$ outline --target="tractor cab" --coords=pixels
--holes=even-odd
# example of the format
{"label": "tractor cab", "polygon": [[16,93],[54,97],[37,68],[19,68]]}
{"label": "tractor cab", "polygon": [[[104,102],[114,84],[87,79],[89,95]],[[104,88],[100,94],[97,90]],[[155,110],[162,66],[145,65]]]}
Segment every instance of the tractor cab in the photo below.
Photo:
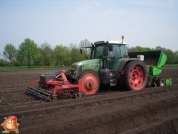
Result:
{"label": "tractor cab", "polygon": [[128,56],[127,48],[126,46],[126,42],[112,41],[98,41],[100,42],[95,42],[94,44],[95,46],[93,50],[92,57],[92,59],[96,59],[106,57],[108,56],[110,58],[122,58]]}
{"label": "tractor cab", "polygon": [[103,63],[106,63],[104,64],[103,64],[103,68],[111,68],[115,61],[117,61],[119,59],[126,58],[128,57],[128,53],[126,45],[128,44],[126,42],[112,41],[97,41],[99,42],[95,42],[92,48],[91,53],[91,59],[103,59]]}

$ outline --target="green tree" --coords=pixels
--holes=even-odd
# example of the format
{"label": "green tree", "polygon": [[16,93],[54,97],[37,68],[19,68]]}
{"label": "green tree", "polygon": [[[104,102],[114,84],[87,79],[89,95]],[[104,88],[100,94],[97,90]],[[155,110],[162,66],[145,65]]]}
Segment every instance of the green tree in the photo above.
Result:
{"label": "green tree", "polygon": [[155,49],[155,50],[159,50],[165,52],[166,50],[166,48],[160,46],[156,46]]}
{"label": "green tree", "polygon": [[172,63],[170,64],[175,63],[176,59],[176,56],[172,50],[168,49],[166,49],[165,54],[167,55],[167,59],[168,63]]}
{"label": "green tree", "polygon": [[69,54],[70,56],[69,51],[69,49],[65,46],[61,45],[57,45],[54,49],[54,56],[56,60],[56,64],[61,66],[65,64],[66,64],[66,62],[70,60]]}
{"label": "green tree", "polygon": [[6,60],[1,58],[0,61],[0,66],[3,67],[8,65],[9,64],[7,60],[6,62]]}
{"label": "green tree", "polygon": [[21,67],[25,58],[24,59],[24,54],[22,49],[19,47],[19,51],[18,49],[16,59],[17,65],[21,65],[19,66]]}
{"label": "green tree", "polygon": [[34,65],[40,67],[38,66],[43,65],[41,52],[41,48],[38,48],[38,52],[36,56],[35,54],[34,60],[33,58]]}
{"label": "green tree", "polygon": [[22,57],[26,59],[27,59],[28,66],[30,67],[32,62],[35,61],[35,60],[38,56],[39,52],[37,46],[37,45],[34,41],[29,39],[30,38],[26,38],[24,41],[24,42],[21,43],[19,47],[19,55],[22,59]]}
{"label": "green tree", "polygon": [[41,59],[43,60],[45,67],[48,65],[48,67],[51,61],[52,61],[52,57],[53,51],[50,45],[46,42],[44,42],[41,46],[40,51],[41,55]]}
{"label": "green tree", "polygon": [[69,46],[70,50],[69,48],[70,52],[71,60],[71,64],[79,61],[84,60],[84,56],[80,54],[80,50],[77,46],[76,44],[70,44]]}
{"label": "green tree", "polygon": [[159,50],[163,52],[167,55],[167,63],[174,63],[176,60],[176,56],[172,50],[159,46],[158,45],[155,49],[155,50]]}
{"label": "green tree", "polygon": [[4,48],[3,55],[5,58],[5,59],[9,60],[10,65],[14,59],[15,61],[15,59],[17,52],[16,48],[11,44],[6,44],[6,46]]}
{"label": "green tree", "polygon": [[176,64],[178,64],[178,50],[174,52],[175,58],[176,60]]}
{"label": "green tree", "polygon": [[148,51],[152,51],[154,50],[148,47],[145,47],[137,46],[135,47],[128,48],[128,52],[143,52]]}

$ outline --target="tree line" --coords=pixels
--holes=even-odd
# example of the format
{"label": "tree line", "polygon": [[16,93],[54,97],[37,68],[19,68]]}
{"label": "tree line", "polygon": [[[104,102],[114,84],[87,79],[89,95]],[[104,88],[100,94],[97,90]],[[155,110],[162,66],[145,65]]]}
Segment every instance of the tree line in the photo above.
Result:
{"label": "tree line", "polygon": [[[56,45],[54,48],[47,42],[46,41],[39,46],[32,40],[28,38],[26,38],[19,46],[17,49],[13,44],[6,44],[2,55],[5,58],[0,58],[0,66],[29,66],[27,67],[36,66],[43,66],[48,67],[52,65],[53,66],[66,66],[70,65],[75,62],[77,62],[83,60],[89,59],[90,51],[89,49],[83,49],[83,53],[81,56],[80,52],[80,48],[82,47],[86,47],[91,46],[91,44],[87,39],[80,41],[81,42],[77,45],[72,43],[67,46],[60,44],[61,45]],[[172,50],[159,46],[153,48],[137,46],[135,47],[128,47],[128,52],[138,52],[151,51],[160,50],[164,52],[168,57],[167,62],[169,64],[177,64],[178,62],[178,51],[173,52]]]}
{"label": "tree line", "polygon": [[18,48],[14,48],[16,47],[12,44],[6,44],[2,55],[5,58],[1,58],[0,61],[0,66],[26,66],[30,67],[35,66],[43,66],[48,67],[52,65],[53,66],[66,66],[70,65],[75,62],[83,60],[89,59],[89,54],[87,49],[85,49],[84,48],[82,56],[80,53],[80,48],[89,46],[92,44],[86,39],[81,41],[78,45],[76,44],[71,43],[71,44],[67,46],[60,44],[61,45],[56,45],[54,48],[48,43],[46,41],[39,46],[32,40],[28,38],[26,38],[19,46]]}

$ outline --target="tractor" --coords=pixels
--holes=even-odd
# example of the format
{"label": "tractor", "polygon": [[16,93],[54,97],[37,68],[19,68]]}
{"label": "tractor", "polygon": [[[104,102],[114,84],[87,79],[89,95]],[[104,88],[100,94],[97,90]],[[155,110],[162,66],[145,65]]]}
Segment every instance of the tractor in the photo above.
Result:
{"label": "tractor", "polygon": [[[172,85],[172,79],[170,78],[166,79],[158,76],[162,73],[162,66],[166,63],[167,57],[163,52],[159,51],[135,52],[128,53],[127,48],[127,43],[123,41],[124,37],[122,35],[122,41],[98,41],[92,44],[87,48],[91,49],[90,59],[78,62],[72,64],[70,69],[68,70],[51,71],[51,72],[45,74],[41,74],[39,80],[30,80],[26,93],[43,99],[47,101],[53,101],[58,98],[67,97],[76,98],[85,95],[87,96],[96,94],[99,89],[100,85],[106,85],[119,87],[124,90],[140,90],[148,86],[157,86]],[[80,51],[81,55],[83,51],[81,47]]]}

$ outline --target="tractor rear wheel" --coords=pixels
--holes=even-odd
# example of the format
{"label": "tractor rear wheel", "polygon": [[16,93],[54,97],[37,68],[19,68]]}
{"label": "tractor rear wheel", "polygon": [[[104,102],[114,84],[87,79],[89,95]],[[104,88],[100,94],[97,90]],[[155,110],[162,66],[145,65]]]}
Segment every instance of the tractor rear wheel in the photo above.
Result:
{"label": "tractor rear wheel", "polygon": [[148,76],[144,63],[141,61],[137,60],[135,61],[131,61],[127,64],[125,66],[123,70],[123,72],[120,77],[121,78],[119,78],[121,82],[120,85],[124,88],[128,90],[139,90],[143,89],[146,85],[148,80]]}
{"label": "tractor rear wheel", "polygon": [[92,95],[96,93],[98,91],[100,83],[99,80],[98,74],[91,70],[84,70],[86,71],[82,71],[79,76],[79,80],[81,81],[81,85],[82,89],[81,87],[82,92],[86,95]]}

